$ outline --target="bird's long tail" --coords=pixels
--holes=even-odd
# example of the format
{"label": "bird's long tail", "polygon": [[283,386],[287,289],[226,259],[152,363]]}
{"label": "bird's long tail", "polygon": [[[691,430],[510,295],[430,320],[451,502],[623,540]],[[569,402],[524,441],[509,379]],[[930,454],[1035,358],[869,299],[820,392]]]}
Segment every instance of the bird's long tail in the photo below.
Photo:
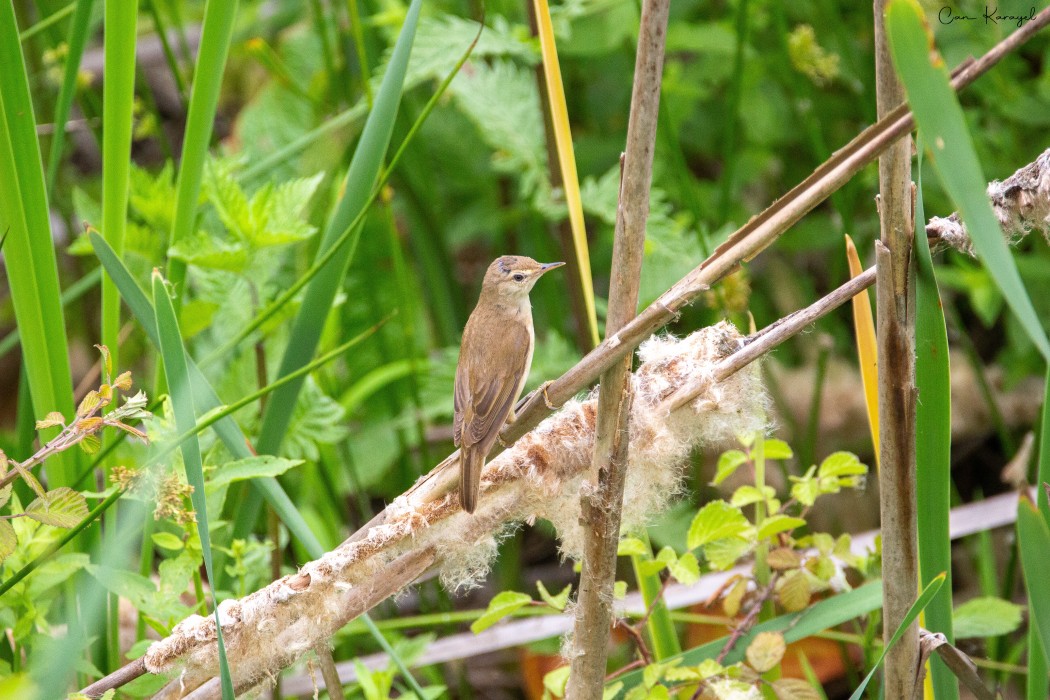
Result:
{"label": "bird's long tail", "polygon": [[476,508],[480,490],[480,477],[484,463],[485,453],[478,449],[462,448],[460,454],[461,475],[460,492],[460,502],[463,510],[472,514]]}

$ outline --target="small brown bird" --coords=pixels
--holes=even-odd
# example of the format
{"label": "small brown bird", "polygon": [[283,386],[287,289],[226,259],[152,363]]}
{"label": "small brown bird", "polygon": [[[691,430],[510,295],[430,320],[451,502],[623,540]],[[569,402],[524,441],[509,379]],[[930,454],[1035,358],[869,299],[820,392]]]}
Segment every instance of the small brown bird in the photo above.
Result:
{"label": "small brown bird", "polygon": [[480,477],[486,458],[508,418],[513,419],[513,409],[528,376],[534,349],[534,333],[529,293],[542,274],[565,264],[561,262],[542,264],[523,256],[501,256],[490,265],[485,275],[479,300],[465,327],[456,373],[454,399],[454,442],[460,449],[461,470],[460,501],[465,512],[474,513],[480,490]]}

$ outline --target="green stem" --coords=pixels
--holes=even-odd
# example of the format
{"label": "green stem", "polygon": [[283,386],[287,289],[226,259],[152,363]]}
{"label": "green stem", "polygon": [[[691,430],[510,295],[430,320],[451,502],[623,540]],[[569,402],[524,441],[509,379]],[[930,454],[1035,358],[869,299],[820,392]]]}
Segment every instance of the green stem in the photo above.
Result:
{"label": "green stem", "polygon": [[[652,648],[654,659],[658,661],[681,653],[681,648],[674,625],[662,596],[663,584],[658,574],[647,574],[642,571],[640,565],[644,559],[638,556],[631,556],[632,564],[646,610],[649,611],[646,627]],[[651,551],[648,533],[644,529],[639,533],[639,537]]]}

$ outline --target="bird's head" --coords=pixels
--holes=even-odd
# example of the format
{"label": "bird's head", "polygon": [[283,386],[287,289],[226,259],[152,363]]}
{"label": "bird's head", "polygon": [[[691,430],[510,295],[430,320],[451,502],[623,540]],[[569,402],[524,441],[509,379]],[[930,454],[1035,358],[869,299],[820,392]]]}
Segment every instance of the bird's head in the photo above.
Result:
{"label": "bird's head", "polygon": [[493,292],[503,297],[519,298],[527,296],[541,275],[552,269],[562,266],[564,262],[546,263],[540,263],[526,256],[511,256],[507,255],[496,259],[489,267],[486,273],[483,284],[483,291]]}

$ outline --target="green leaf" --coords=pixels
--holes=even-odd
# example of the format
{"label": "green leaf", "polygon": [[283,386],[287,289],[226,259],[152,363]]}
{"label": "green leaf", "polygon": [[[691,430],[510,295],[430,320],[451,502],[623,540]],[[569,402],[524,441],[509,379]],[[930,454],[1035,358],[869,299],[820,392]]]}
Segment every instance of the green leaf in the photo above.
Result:
{"label": "green leaf", "polygon": [[617,554],[619,556],[640,556],[651,555],[651,549],[643,542],[639,539],[634,537],[627,537],[619,540]]}
{"label": "green leaf", "polygon": [[283,474],[292,468],[304,464],[303,460],[282,458],[269,455],[259,455],[252,457],[232,461],[225,464],[211,475],[207,487],[211,490],[234,482],[265,477],[276,477]]}
{"label": "green leaf", "polygon": [[0,520],[0,562],[7,558],[10,554],[14,552],[17,546],[17,537],[11,523],[6,520]]}
{"label": "green leaf", "polygon": [[752,543],[748,540],[737,538],[725,538],[708,544],[703,547],[704,556],[712,567],[720,571],[725,571],[734,565],[738,560],[746,555],[751,551]]}
{"label": "green leaf", "polygon": [[491,600],[486,612],[471,625],[470,630],[476,634],[490,627],[500,620],[532,602],[532,598],[526,594],[514,591],[505,591],[498,594]]}
{"label": "green leaf", "polygon": [[994,637],[1012,633],[1019,628],[1022,622],[1022,611],[1024,607],[996,597],[979,597],[966,602],[956,608],[953,615],[954,630],[956,639]]}
{"label": "green leaf", "polygon": [[715,500],[705,505],[697,514],[691,524],[687,537],[687,549],[693,549],[721,539],[733,537],[743,538],[750,532],[751,525],[739,509],[722,500]]}
{"label": "green leaf", "polygon": [[840,451],[832,454],[825,458],[819,467],[818,476],[822,478],[839,478],[867,474],[867,468],[854,453]]}
{"label": "green leaf", "polygon": [[679,582],[685,585],[692,585],[700,579],[699,564],[694,554],[690,552],[686,552],[674,561],[668,563],[668,569],[671,575]]}
{"label": "green leaf", "polygon": [[757,535],[758,539],[765,539],[782,532],[788,531],[805,525],[806,521],[801,518],[778,514],[766,518],[758,529]]}
{"label": "green leaf", "polygon": [[886,26],[894,64],[903,83],[923,142],[926,146],[940,180],[960,211],[975,248],[1026,333],[1046,360],[1050,361],[1050,344],[1039,317],[1025,288],[986,194],[986,183],[962,109],[950,84],[950,76],[940,56],[930,51],[931,37],[922,8],[915,0],[894,0],[887,9]]}
{"label": "green leaf", "polygon": [[159,532],[153,534],[151,538],[154,544],[162,548],[174,551],[179,551],[183,549],[185,544],[181,538],[172,533],[166,532]]}
{"label": "green leaf", "polygon": [[567,604],[572,587],[572,584],[568,584],[558,595],[552,596],[547,590],[542,581],[537,581],[537,586],[541,599],[554,609],[563,612]]}
{"label": "green leaf", "polygon": [[746,657],[749,664],[753,669],[761,674],[769,671],[778,665],[783,658],[786,651],[786,645],[783,635],[778,632],[761,632],[755,636],[754,640],[748,646],[746,650]]}
{"label": "green leaf", "polygon": [[35,499],[25,510],[26,516],[44,524],[64,528],[72,528],[87,516],[88,510],[85,498],[79,493],[67,487],[59,487]]}
{"label": "green leaf", "polygon": [[619,580],[614,582],[613,593],[613,597],[617,600],[621,600],[625,598],[627,591],[627,584],[625,581]]}
{"label": "green leaf", "polygon": [[762,502],[767,502],[775,497],[775,490],[769,486],[765,486],[761,491],[758,487],[751,485],[746,485],[738,488],[734,493],[730,501],[731,505],[738,508],[755,503]]}
{"label": "green leaf", "polygon": [[777,439],[766,439],[763,446],[765,459],[781,460],[793,458],[793,452],[790,446],[784,441]]}
{"label": "green leaf", "polygon": [[1050,589],[1046,585],[1050,578],[1050,559],[1047,555],[1050,550],[1050,527],[1040,511],[1029,499],[1022,497],[1018,502],[1017,517],[1018,545],[1020,551],[1023,573],[1029,599],[1030,617],[1030,624],[1036,628],[1043,650],[1050,649]]}
{"label": "green leaf", "polygon": [[564,697],[567,686],[570,670],[570,666],[562,666],[551,671],[545,674],[543,678],[543,685],[546,691],[559,698]]}
{"label": "green leaf", "polygon": [[711,483],[714,485],[719,485],[736,471],[736,469],[747,461],[747,457],[744,452],[737,450],[728,450],[721,455],[718,461],[716,476]]}

